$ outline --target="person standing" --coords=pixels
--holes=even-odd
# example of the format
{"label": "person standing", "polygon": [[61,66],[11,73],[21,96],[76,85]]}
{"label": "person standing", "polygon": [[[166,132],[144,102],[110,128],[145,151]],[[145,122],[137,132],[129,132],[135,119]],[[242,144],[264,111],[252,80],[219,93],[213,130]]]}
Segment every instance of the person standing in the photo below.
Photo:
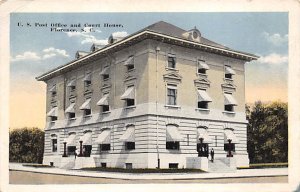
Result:
{"label": "person standing", "polygon": [[214,149],[212,148],[210,153],[211,157],[211,162],[215,161],[214,160]]}

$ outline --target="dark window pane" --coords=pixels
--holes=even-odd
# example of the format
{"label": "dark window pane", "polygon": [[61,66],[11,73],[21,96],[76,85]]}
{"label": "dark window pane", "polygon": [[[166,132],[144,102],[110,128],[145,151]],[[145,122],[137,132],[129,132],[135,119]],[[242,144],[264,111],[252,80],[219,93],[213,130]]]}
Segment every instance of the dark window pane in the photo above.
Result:
{"label": "dark window pane", "polygon": [[127,69],[128,71],[134,69],[134,65],[127,65]]}
{"label": "dark window pane", "polygon": [[[67,150],[68,155],[75,155],[76,147],[77,146],[69,146],[68,145]],[[78,154],[77,153],[77,155],[78,155]]]}
{"label": "dark window pane", "polygon": [[176,58],[174,57],[168,57],[168,67],[171,68],[176,68]]}
{"label": "dark window pane", "polygon": [[109,74],[104,74],[103,76],[103,80],[109,79]]}
{"label": "dark window pane", "polygon": [[178,163],[169,163],[169,168],[172,168],[177,169],[178,167]]}
{"label": "dark window pane", "polygon": [[234,106],[232,105],[225,105],[225,111],[228,111],[233,112],[234,110]]}
{"label": "dark window pane", "polygon": [[168,105],[176,105],[176,89],[168,89],[167,91],[168,101]]}
{"label": "dark window pane", "polygon": [[56,121],[57,119],[57,117],[56,116],[52,116],[51,119],[51,121]]}
{"label": "dark window pane", "polygon": [[204,101],[200,101],[202,102],[198,102],[198,108],[207,109],[208,109],[208,102]]}
{"label": "dark window pane", "polygon": [[126,102],[126,106],[134,106],[135,104],[135,100],[133,99],[127,99]]}
{"label": "dark window pane", "polygon": [[110,149],[110,144],[100,144],[100,151],[109,151]]}
{"label": "dark window pane", "polygon": [[180,146],[179,141],[167,141],[166,144],[166,149],[177,150],[179,150]]}
{"label": "dark window pane", "polygon": [[92,149],[92,145],[83,145],[83,156],[86,157],[90,157],[90,156]]}
{"label": "dark window pane", "polygon": [[230,79],[232,79],[232,74],[225,74],[225,78]]}
{"label": "dark window pane", "polygon": [[127,150],[131,150],[135,149],[135,142],[125,142],[125,149]]}
{"label": "dark window pane", "polygon": [[202,68],[199,68],[198,71],[199,74],[206,74],[206,69]]}
{"label": "dark window pane", "polygon": [[91,109],[85,109],[84,112],[85,117],[86,116],[91,115]]}
{"label": "dark window pane", "polygon": [[75,113],[69,113],[69,118],[72,119],[70,118],[75,118]]}
{"label": "dark window pane", "polygon": [[57,139],[52,139],[52,152],[56,152],[57,150]]}
{"label": "dark window pane", "polygon": [[[224,146],[224,151],[229,151],[229,143],[225,143]],[[233,143],[231,143],[231,151],[235,152],[235,144]]]}
{"label": "dark window pane", "polygon": [[109,111],[109,105],[103,105],[102,108],[102,112],[106,112]]}

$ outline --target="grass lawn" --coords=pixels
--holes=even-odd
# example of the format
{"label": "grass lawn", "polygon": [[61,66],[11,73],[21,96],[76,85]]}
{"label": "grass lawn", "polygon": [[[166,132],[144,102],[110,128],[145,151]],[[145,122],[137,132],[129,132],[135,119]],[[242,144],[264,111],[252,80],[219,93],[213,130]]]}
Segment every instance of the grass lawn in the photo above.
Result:
{"label": "grass lawn", "polygon": [[238,167],[238,169],[258,169],[263,168],[261,169],[270,168],[277,168],[288,167],[288,163],[260,163],[256,164],[250,164],[249,167]]}

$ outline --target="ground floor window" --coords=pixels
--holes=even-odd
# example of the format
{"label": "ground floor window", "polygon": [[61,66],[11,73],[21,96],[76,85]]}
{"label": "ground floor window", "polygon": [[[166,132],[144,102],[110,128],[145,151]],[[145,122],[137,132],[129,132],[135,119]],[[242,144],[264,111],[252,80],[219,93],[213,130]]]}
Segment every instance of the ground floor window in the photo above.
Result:
{"label": "ground floor window", "polygon": [[135,149],[135,142],[125,142],[125,149],[127,150],[131,150]]}
{"label": "ground floor window", "polygon": [[106,168],[107,167],[107,163],[101,163],[101,167]]}
{"label": "ground floor window", "polygon": [[[68,146],[67,149],[67,154],[70,155],[75,155],[76,147],[77,146]],[[77,155],[78,155],[78,154],[77,153]]]}
{"label": "ground floor window", "polygon": [[231,150],[231,151],[235,152],[235,144],[234,143],[230,143],[229,145],[229,143],[225,143],[224,146],[224,151],[229,151],[229,147]]}
{"label": "ground floor window", "polygon": [[179,141],[167,141],[166,144],[166,149],[177,150],[179,150],[180,149],[180,145]]}
{"label": "ground floor window", "polygon": [[52,152],[57,152],[57,139],[52,139]]}
{"label": "ground floor window", "polygon": [[208,157],[209,155],[209,151],[208,144],[204,143],[197,143],[197,148],[198,156],[201,157]]}
{"label": "ground floor window", "polygon": [[169,163],[169,168],[173,168],[177,169],[178,167],[178,163]]}
{"label": "ground floor window", "polygon": [[86,157],[90,157],[92,149],[92,145],[83,145],[83,156]]}
{"label": "ground floor window", "polygon": [[100,144],[100,151],[109,151],[110,149],[110,144]]}

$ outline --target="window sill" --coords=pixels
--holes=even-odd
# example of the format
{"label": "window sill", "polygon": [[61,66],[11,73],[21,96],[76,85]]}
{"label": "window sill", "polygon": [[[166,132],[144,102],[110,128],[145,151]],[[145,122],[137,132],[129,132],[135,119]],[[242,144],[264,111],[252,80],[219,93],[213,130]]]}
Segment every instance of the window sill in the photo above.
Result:
{"label": "window sill", "polygon": [[223,111],[224,114],[235,114],[235,112],[233,111]]}
{"label": "window sill", "polygon": [[105,82],[111,80],[109,79],[111,78],[107,78],[102,80]]}
{"label": "window sill", "polygon": [[169,69],[170,71],[174,71],[178,72],[179,70],[175,68],[166,67],[164,68],[168,71]]}
{"label": "window sill", "polygon": [[228,78],[224,78],[225,81],[233,81],[232,77],[231,79],[229,78]]}
{"label": "window sill", "polygon": [[181,107],[177,105],[165,105],[166,108],[173,108],[180,109]]}
{"label": "window sill", "polygon": [[208,111],[209,113],[210,109],[200,108],[199,108],[194,109],[197,111]]}
{"label": "window sill", "polygon": [[50,121],[51,124],[55,124],[57,120],[55,121]]}
{"label": "window sill", "polygon": [[106,112],[102,112],[102,114],[110,114],[112,112],[110,111],[104,111]]}
{"label": "window sill", "polygon": [[199,73],[197,73],[197,75],[202,77],[207,78],[209,76],[207,74]]}
{"label": "window sill", "polygon": [[91,118],[93,116],[91,115],[85,115],[84,118]]}
{"label": "window sill", "polygon": [[132,109],[136,108],[135,104],[134,106],[127,106],[123,108],[125,109]]}
{"label": "window sill", "polygon": [[71,121],[75,121],[77,119],[75,118],[70,118],[67,120]]}

